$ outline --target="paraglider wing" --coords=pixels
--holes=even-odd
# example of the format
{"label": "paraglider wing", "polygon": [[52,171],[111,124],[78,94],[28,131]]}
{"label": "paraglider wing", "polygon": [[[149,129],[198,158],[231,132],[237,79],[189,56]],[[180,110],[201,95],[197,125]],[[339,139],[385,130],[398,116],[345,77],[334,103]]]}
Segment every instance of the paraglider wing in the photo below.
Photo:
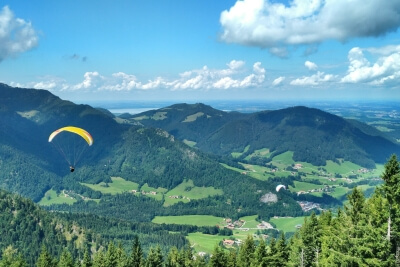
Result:
{"label": "paraglider wing", "polygon": [[74,133],[80,135],[88,144],[90,147],[93,143],[93,139],[91,135],[86,131],[80,128],[72,126],[67,126],[54,131],[49,137],[49,140],[47,141],[51,142],[54,138],[55,136],[64,131],[66,131]]}
{"label": "paraglider wing", "polygon": [[64,158],[70,166],[70,170],[72,173],[75,169],[75,166],[82,156],[87,147],[91,146],[93,143],[93,139],[91,135],[85,130],[81,128],[72,126],[67,126],[56,130],[50,134],[48,141],[51,142]]}
{"label": "paraglider wing", "polygon": [[276,188],[276,192],[279,192],[282,188],[286,189],[287,188],[283,185],[278,185]]}

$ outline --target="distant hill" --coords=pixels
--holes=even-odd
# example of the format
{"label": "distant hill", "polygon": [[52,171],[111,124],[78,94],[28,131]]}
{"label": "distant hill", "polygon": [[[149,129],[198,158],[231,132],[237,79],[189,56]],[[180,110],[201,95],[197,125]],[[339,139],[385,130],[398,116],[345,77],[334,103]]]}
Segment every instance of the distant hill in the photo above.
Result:
{"label": "distant hill", "polygon": [[226,112],[215,109],[207,105],[200,103],[196,104],[177,104],[160,109],[147,111],[136,115],[123,114],[118,117],[130,120],[130,122],[139,122],[148,127],[152,127],[164,129],[177,138],[181,140],[185,139],[196,142],[201,142],[207,136],[214,132],[227,123],[238,119],[247,117],[249,115],[236,112]]}
{"label": "distant hill", "polygon": [[374,167],[374,163],[385,163],[392,153],[398,153],[400,149],[398,145],[388,139],[376,129],[358,121],[350,120],[313,108],[309,108],[301,106],[271,111],[263,111],[251,114],[231,113],[220,111],[203,104],[179,104],[134,115],[129,118],[125,114],[124,118],[133,121],[139,122],[144,125],[163,129],[174,135],[179,139],[193,141],[196,147],[206,152],[220,155],[229,156],[234,152],[241,153],[240,160],[260,149],[267,148],[272,152],[271,157],[289,150],[294,152],[294,160],[309,162],[315,165],[325,165],[326,160],[333,160],[344,159],[366,167]]}
{"label": "distant hill", "polygon": [[[88,207],[88,212],[137,221],[149,221],[156,215],[210,214],[220,216],[230,216],[234,217],[251,214],[260,214],[263,218],[275,215],[304,214],[290,192],[283,192],[279,201],[275,203],[264,203],[260,201],[262,195],[274,191],[278,180],[261,181],[223,167],[219,162],[200,151],[189,147],[164,130],[118,123],[118,119],[103,111],[86,105],[78,105],[61,99],[44,90],[14,88],[0,83],[0,181],[1,188],[26,196],[38,203],[51,188],[58,193],[65,189],[82,198],[102,200],[99,204],[93,201],[80,201],[65,209],[79,212]],[[102,184],[112,183],[111,177],[122,177],[141,186],[146,185],[153,188],[161,188],[168,191],[188,180],[193,181],[193,186],[200,188],[212,187],[223,191],[223,195],[190,201],[189,203],[179,203],[169,207],[163,207],[163,200],[154,200],[131,194],[123,197],[107,196],[84,185],[81,183]],[[68,165],[60,154],[48,141],[49,134],[58,128],[70,125],[84,128],[93,136],[94,144],[85,151],[84,155],[72,174],[69,170]],[[230,113],[222,122],[230,121]],[[191,121],[200,116],[197,115],[187,119]],[[138,204],[133,210],[132,203]],[[56,205],[50,209],[59,209]]]}

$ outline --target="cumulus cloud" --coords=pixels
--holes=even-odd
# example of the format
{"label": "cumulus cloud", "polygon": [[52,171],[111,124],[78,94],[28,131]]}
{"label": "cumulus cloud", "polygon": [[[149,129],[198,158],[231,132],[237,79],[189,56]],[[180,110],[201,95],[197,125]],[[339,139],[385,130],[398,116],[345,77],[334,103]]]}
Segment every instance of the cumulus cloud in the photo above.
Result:
{"label": "cumulus cloud", "polygon": [[333,39],[335,40],[344,41],[357,37],[379,36],[395,30],[400,26],[400,1],[396,0],[389,1],[375,0],[366,1],[362,0],[297,0],[289,1],[288,6],[268,0],[238,0],[230,9],[222,12],[220,18],[222,29],[221,39],[226,42],[265,48],[269,48],[271,53],[277,53],[281,55],[285,53],[284,47],[288,45],[310,45]]}
{"label": "cumulus cloud", "polygon": [[227,64],[228,68],[219,70],[213,70],[205,66],[202,69],[185,72],[180,75],[180,79],[171,82],[166,85],[173,90],[200,89],[222,89],[252,87],[258,86],[263,83],[265,76],[265,69],[262,67],[260,62],[253,63],[253,73],[246,75],[246,71],[244,68],[245,62],[234,60]]}
{"label": "cumulus cloud", "polygon": [[305,67],[309,69],[310,70],[317,70],[318,67],[315,63],[308,61],[305,62]]}
{"label": "cumulus cloud", "polygon": [[46,81],[41,81],[34,84],[30,83],[28,87],[47,89],[63,90],[108,91],[150,90],[159,88],[168,89],[172,91],[179,90],[201,90],[224,89],[239,88],[258,87],[264,82],[266,70],[262,67],[261,62],[257,62],[253,64],[251,71],[245,67],[245,61],[233,60],[226,64],[227,67],[222,69],[211,69],[205,65],[203,68],[188,71],[181,73],[178,78],[170,80],[163,77],[157,77],[154,79],[142,82],[134,75],[121,72],[114,73],[109,76],[102,76],[98,71],[86,72],[83,77],[83,81],[73,85],[69,85],[61,80],[57,81],[53,79]]}
{"label": "cumulus cloud", "polygon": [[334,80],[335,76],[331,74],[326,74],[323,72],[318,71],[316,74],[309,76],[307,76],[293,80],[289,83],[292,85],[303,86],[307,86],[311,85],[314,86],[319,85],[322,83],[329,82]]}
{"label": "cumulus cloud", "polygon": [[282,76],[277,78],[272,82],[273,87],[274,86],[277,86],[282,84],[282,83],[285,79],[286,78]]}
{"label": "cumulus cloud", "polygon": [[10,57],[14,57],[23,52],[30,50],[35,47],[38,43],[38,38],[37,34],[31,24],[20,18],[16,18],[13,13],[7,5],[0,10],[0,61]]}
{"label": "cumulus cloud", "polygon": [[[340,82],[347,83],[368,83],[374,85],[381,85],[396,82],[400,82],[400,45],[396,46],[388,46],[380,48],[370,48],[362,49],[358,47],[352,48],[348,53],[349,65],[347,75],[342,78]],[[365,51],[378,56],[376,62],[372,63],[368,60],[364,54]]]}
{"label": "cumulus cloud", "polygon": [[67,89],[77,90],[84,89],[90,89],[98,87],[102,82],[102,81],[106,78],[102,76],[97,72],[86,72],[84,75],[84,79],[82,82],[70,87],[66,88]]}

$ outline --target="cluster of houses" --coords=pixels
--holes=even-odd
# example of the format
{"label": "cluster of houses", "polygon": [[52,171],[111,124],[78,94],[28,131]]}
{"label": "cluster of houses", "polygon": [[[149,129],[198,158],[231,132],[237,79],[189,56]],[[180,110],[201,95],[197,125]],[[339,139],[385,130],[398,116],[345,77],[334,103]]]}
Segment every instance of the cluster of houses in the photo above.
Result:
{"label": "cluster of houses", "polygon": [[312,210],[312,209],[316,209],[321,210],[320,204],[318,203],[311,202],[307,201],[297,201],[297,203],[301,206],[302,210],[306,212]]}
{"label": "cluster of houses", "polygon": [[[157,193],[156,191],[152,191],[148,192],[142,190],[140,193],[143,195],[150,195],[148,194],[152,195],[156,195]],[[137,190],[131,190],[131,191],[133,194],[138,193],[140,192]]]}
{"label": "cluster of houses", "polygon": [[334,191],[335,187],[336,186],[331,185],[327,185],[322,188],[318,188],[312,189],[305,191],[301,190],[303,191],[299,191],[298,190],[297,195],[304,194],[313,193],[318,192],[329,193],[333,191]]}
{"label": "cluster of houses", "polygon": [[190,201],[190,198],[189,197],[176,195],[172,195],[170,196],[169,197],[169,198],[174,199],[186,199]]}
{"label": "cluster of houses", "polygon": [[239,220],[232,222],[232,219],[228,218],[225,218],[224,220],[226,223],[227,224],[226,227],[227,228],[231,230],[232,230],[237,227],[239,228],[242,227],[245,222],[244,220]]}

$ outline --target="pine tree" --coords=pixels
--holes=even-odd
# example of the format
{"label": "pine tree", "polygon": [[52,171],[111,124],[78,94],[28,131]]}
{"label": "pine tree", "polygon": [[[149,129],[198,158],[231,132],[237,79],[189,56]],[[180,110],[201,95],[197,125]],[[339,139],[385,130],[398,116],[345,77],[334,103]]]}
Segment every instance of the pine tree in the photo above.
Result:
{"label": "pine tree", "polygon": [[262,264],[264,260],[265,257],[267,257],[267,248],[264,240],[262,239],[260,239],[259,243],[255,250],[253,261],[251,266],[262,266]]}
{"label": "pine tree", "polygon": [[[400,209],[399,205],[400,197],[400,167],[399,163],[395,154],[393,154],[389,160],[385,165],[384,173],[382,174],[382,178],[385,182],[382,187],[386,198],[389,204],[389,213],[387,231],[387,240],[391,241],[393,246],[393,250],[397,250],[398,245],[400,242]],[[394,239],[392,236],[392,232],[395,233]]]}
{"label": "pine tree", "polygon": [[276,265],[274,266],[286,266],[289,258],[289,254],[286,242],[286,238],[284,232],[281,232],[280,238],[276,244],[277,258]]}
{"label": "pine tree", "polygon": [[117,267],[123,267],[127,266],[128,259],[124,249],[123,248],[121,243],[119,243],[117,248],[116,249],[117,263],[118,261]]}
{"label": "pine tree", "polygon": [[237,265],[237,251],[235,250],[230,250],[230,251],[227,258],[227,267],[236,267]]}
{"label": "pine tree", "polygon": [[74,262],[71,253],[66,249],[64,249],[60,257],[60,259],[57,265],[57,267],[74,267]]}
{"label": "pine tree", "polygon": [[88,249],[85,250],[85,251],[81,265],[81,267],[92,267],[92,262],[90,254]]}
{"label": "pine tree", "polygon": [[192,267],[193,265],[193,258],[194,258],[192,249],[188,244],[185,249],[184,248],[181,254],[182,254],[184,259],[184,266],[187,267]]}
{"label": "pine tree", "polygon": [[243,267],[247,267],[251,265],[252,260],[255,250],[255,244],[252,236],[250,235],[248,235],[248,236],[243,244],[240,248],[238,258],[238,266]]}
{"label": "pine tree", "polygon": [[105,262],[105,257],[104,252],[100,250],[101,251],[99,251],[94,255],[93,264],[92,266],[95,267],[106,267]]}
{"label": "pine tree", "polygon": [[150,250],[148,256],[146,260],[146,267],[162,267],[163,265],[163,258],[160,246],[158,246],[154,249],[155,248],[150,248]]}
{"label": "pine tree", "polygon": [[135,235],[134,241],[132,246],[132,250],[128,260],[127,266],[130,267],[139,267],[142,265],[143,259],[143,253],[140,242],[137,235],[136,237]]}
{"label": "pine tree", "polygon": [[227,258],[225,252],[219,246],[215,246],[214,251],[213,249],[212,255],[209,262],[209,267],[226,267],[227,265]]}
{"label": "pine tree", "polygon": [[108,267],[116,267],[118,263],[118,259],[117,250],[113,242],[111,241],[108,246],[108,248],[105,257],[105,266]]}
{"label": "pine tree", "polygon": [[37,263],[37,267],[54,267],[55,265],[53,261],[53,259],[49,253],[44,245],[43,244]]}
{"label": "pine tree", "polygon": [[172,247],[169,252],[167,256],[166,265],[166,267],[179,267],[184,266],[184,260],[176,247]]}
{"label": "pine tree", "polygon": [[363,192],[356,187],[355,187],[352,192],[348,196],[348,198],[350,206],[345,206],[346,214],[350,217],[353,224],[354,225],[358,224],[359,223],[366,218],[362,218],[365,216],[365,198]]}
{"label": "pine tree", "polygon": [[305,266],[311,266],[319,261],[318,255],[321,250],[320,229],[318,222],[317,217],[313,212],[308,220],[306,220],[300,231],[303,247],[303,254],[304,262]]}

